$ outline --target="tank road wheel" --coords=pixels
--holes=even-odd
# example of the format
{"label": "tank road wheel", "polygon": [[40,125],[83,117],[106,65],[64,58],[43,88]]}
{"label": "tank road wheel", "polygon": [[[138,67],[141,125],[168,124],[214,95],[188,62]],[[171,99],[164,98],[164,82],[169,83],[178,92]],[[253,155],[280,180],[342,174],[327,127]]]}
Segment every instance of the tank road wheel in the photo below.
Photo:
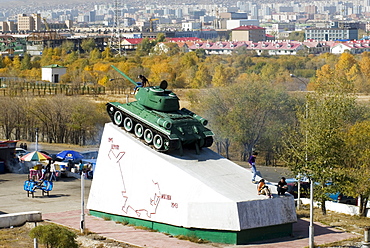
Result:
{"label": "tank road wheel", "polygon": [[124,128],[127,132],[131,132],[131,131],[133,128],[133,123],[131,118],[127,117],[124,119],[124,120],[123,124]]}
{"label": "tank road wheel", "polygon": [[161,136],[158,134],[156,134],[153,139],[153,144],[156,149],[159,150],[161,149],[164,143],[162,136]]}
{"label": "tank road wheel", "polygon": [[146,129],[144,132],[144,139],[147,144],[151,144],[153,140],[153,133],[150,129]]}
{"label": "tank road wheel", "polygon": [[138,138],[142,138],[144,133],[144,129],[142,125],[139,123],[137,123],[134,128],[134,132],[135,134]]}
{"label": "tank road wheel", "polygon": [[167,138],[166,140],[165,138],[163,147],[164,151],[168,151],[170,148],[170,142]]}
{"label": "tank road wheel", "polygon": [[203,147],[210,147],[213,143],[213,138],[211,135],[210,137],[206,137],[205,140]]}
{"label": "tank road wheel", "polygon": [[113,117],[114,113],[115,110],[113,106],[108,105],[107,107],[107,111],[110,117]]}
{"label": "tank road wheel", "polygon": [[121,126],[123,120],[123,116],[121,112],[120,111],[116,111],[114,114],[114,116],[113,121],[115,125],[120,126]]}

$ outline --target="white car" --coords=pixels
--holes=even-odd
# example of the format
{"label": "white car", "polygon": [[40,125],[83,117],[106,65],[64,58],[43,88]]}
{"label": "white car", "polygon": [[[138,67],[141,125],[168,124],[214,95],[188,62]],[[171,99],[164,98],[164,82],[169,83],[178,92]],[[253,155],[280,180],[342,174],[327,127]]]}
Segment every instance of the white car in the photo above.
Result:
{"label": "white car", "polygon": [[15,150],[15,154],[18,159],[19,159],[23,156],[29,153],[28,151],[22,148],[16,148]]}

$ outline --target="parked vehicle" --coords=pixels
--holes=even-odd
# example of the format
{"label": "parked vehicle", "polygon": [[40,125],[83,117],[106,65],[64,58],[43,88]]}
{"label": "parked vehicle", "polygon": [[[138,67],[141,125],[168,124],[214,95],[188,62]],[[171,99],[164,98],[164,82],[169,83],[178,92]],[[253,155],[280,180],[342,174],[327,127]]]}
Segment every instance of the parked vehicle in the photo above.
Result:
{"label": "parked vehicle", "polygon": [[23,156],[29,153],[28,151],[22,148],[16,148],[15,150],[15,154],[18,159],[19,159]]}
{"label": "parked vehicle", "polygon": [[338,193],[333,194],[329,194],[329,196],[332,200],[332,201],[340,203],[353,205],[357,205],[357,199],[349,196],[347,196],[343,194],[338,192]]}
{"label": "parked vehicle", "polygon": [[[309,192],[310,186],[309,182],[301,181],[300,184],[300,197],[303,198],[308,198],[310,194]],[[294,198],[298,198],[298,181],[294,181],[296,182],[287,182],[288,190],[286,191],[294,196]]]}

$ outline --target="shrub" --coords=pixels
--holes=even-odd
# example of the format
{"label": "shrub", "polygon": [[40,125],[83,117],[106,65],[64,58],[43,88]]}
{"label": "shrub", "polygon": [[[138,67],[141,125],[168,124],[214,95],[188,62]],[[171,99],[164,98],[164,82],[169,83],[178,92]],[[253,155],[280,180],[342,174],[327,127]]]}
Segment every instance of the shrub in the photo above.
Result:
{"label": "shrub", "polygon": [[31,238],[37,238],[39,242],[40,243],[46,245],[46,247],[51,248],[78,248],[78,245],[75,239],[78,236],[73,232],[64,227],[60,227],[60,226],[53,224],[49,224],[51,225],[40,225],[32,229],[29,234]]}

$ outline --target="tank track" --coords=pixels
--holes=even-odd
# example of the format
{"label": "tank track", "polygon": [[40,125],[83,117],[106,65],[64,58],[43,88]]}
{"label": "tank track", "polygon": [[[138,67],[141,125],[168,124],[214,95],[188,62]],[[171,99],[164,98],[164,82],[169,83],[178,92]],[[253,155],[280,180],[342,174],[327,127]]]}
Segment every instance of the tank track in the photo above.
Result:
{"label": "tank track", "polygon": [[179,140],[170,140],[167,135],[159,132],[148,125],[139,121],[135,118],[120,110],[113,105],[107,104],[107,111],[113,123],[118,126],[122,128],[127,132],[132,134],[142,142],[147,145],[152,147],[156,150],[161,152],[165,152],[173,150],[180,149],[181,148],[181,144]]}

